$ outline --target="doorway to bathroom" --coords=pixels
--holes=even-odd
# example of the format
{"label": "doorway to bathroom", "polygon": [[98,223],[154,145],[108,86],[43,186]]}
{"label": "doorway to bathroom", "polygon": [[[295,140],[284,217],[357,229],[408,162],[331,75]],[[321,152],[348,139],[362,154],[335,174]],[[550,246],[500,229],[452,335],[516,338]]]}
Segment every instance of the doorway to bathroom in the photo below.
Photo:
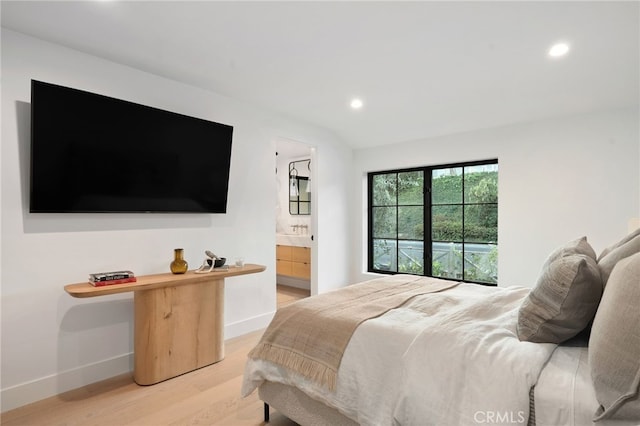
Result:
{"label": "doorway to bathroom", "polygon": [[314,234],[316,211],[315,203],[317,186],[314,177],[315,148],[301,142],[280,137],[276,142],[276,163],[277,195],[275,232],[276,230],[276,274],[279,293],[293,288],[308,295],[314,294],[313,289],[318,287],[314,283],[314,275],[315,265],[313,264],[315,240]]}

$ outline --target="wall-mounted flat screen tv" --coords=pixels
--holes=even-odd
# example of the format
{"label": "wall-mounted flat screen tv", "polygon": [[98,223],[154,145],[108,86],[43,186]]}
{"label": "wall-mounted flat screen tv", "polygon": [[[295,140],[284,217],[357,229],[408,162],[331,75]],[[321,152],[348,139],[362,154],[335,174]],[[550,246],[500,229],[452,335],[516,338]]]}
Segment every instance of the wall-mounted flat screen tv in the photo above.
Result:
{"label": "wall-mounted flat screen tv", "polygon": [[32,80],[31,91],[31,135],[30,212],[37,213],[157,212],[162,213],[226,213],[232,142],[233,126],[226,125],[63,86]]}

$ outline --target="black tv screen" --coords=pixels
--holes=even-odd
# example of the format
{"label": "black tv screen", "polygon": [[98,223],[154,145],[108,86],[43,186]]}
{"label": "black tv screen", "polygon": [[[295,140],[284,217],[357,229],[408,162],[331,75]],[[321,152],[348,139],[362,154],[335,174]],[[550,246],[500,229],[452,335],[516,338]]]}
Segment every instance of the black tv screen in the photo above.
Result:
{"label": "black tv screen", "polygon": [[58,85],[32,80],[31,91],[31,136],[30,213],[153,212],[171,212],[226,213],[233,130],[231,126]]}

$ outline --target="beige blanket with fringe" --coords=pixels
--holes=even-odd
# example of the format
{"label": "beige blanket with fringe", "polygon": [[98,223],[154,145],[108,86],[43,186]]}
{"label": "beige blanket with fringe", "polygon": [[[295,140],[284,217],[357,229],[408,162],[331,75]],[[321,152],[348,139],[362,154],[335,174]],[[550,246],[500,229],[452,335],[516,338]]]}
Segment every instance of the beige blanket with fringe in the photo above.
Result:
{"label": "beige blanket with fringe", "polygon": [[427,277],[420,277],[409,275],[394,275],[357,284],[335,291],[302,300],[278,310],[257,346],[249,353],[249,357],[266,360],[283,366],[330,389],[335,390],[338,369],[345,349],[353,333],[359,324],[369,319],[375,318],[403,304],[410,299],[418,295],[440,291],[457,286],[457,282]]}

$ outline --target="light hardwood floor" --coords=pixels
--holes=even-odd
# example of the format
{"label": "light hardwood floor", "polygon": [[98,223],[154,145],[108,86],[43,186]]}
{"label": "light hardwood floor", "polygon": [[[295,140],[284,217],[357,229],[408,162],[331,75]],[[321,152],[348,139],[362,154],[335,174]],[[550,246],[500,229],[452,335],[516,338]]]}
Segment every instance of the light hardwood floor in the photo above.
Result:
{"label": "light hardwood floor", "polygon": [[[226,426],[263,425],[263,405],[255,392],[244,400],[240,396],[242,377],[246,355],[258,341],[263,330],[225,341],[226,358],[220,362],[152,386],[140,386],[134,383],[130,373],[93,384],[3,413],[0,418],[2,426],[33,425],[81,425],[110,426],[143,425],[155,426],[164,425],[217,425]],[[308,291],[278,286],[278,308],[307,296]],[[271,409],[270,426],[291,426],[295,423]]]}
{"label": "light hardwood floor", "polygon": [[277,301],[278,307],[282,307],[294,302],[302,298],[309,296],[309,290],[300,289],[298,288],[280,285],[277,285]]}

